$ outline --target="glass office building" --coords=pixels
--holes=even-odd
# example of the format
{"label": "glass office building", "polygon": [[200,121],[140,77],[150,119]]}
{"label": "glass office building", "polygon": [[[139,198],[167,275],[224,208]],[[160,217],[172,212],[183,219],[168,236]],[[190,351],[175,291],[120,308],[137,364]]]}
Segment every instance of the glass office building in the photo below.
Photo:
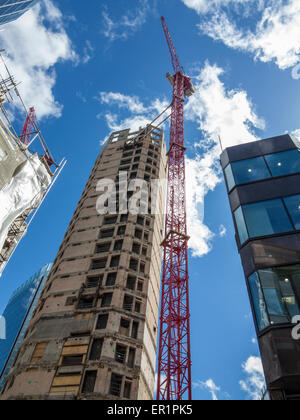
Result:
{"label": "glass office building", "polygon": [[17,19],[21,16],[30,8],[40,0],[0,0],[0,25],[2,25],[15,20]]}
{"label": "glass office building", "polygon": [[4,312],[3,317],[6,322],[6,340],[0,340],[0,390],[1,390],[5,382],[7,376],[12,366],[21,344],[35,308],[47,279],[53,264],[49,264],[44,267],[19,288],[14,292]]}
{"label": "glass office building", "polygon": [[231,209],[236,232],[236,239],[243,266],[258,337],[270,400],[300,400],[300,341],[294,339],[292,334],[296,320],[300,315],[300,143],[289,135],[273,138],[229,148],[222,153],[221,161],[226,181]]}

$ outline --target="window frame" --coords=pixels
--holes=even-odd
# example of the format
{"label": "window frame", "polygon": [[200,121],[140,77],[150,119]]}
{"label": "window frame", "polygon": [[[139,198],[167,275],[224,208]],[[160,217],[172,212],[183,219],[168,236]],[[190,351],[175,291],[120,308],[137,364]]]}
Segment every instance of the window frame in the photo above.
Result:
{"label": "window frame", "polygon": [[[299,266],[299,274],[300,272],[300,264],[292,264],[294,265],[281,266],[262,269],[256,271],[250,275],[247,279],[247,285],[249,292],[251,304],[253,311],[256,329],[260,335],[266,330],[270,328],[278,328],[278,326],[289,325],[293,325],[292,322],[293,317],[289,311],[286,303],[281,302],[286,312],[282,315],[290,319],[289,322],[275,322],[272,320],[272,316],[275,317],[276,315],[270,313],[270,308],[268,305],[268,300],[265,293],[266,288],[263,286],[261,274],[262,271],[268,271],[273,272],[279,269],[284,269],[288,270],[289,268]],[[256,276],[259,283],[259,287],[262,294],[265,312],[268,320],[268,325],[262,328],[260,327],[258,317],[256,310],[257,306],[255,304],[252,287],[250,282],[252,277],[256,275]],[[286,274],[286,277],[289,278],[290,286],[293,292],[296,304],[299,310],[299,316],[300,314],[300,296],[295,286],[295,280],[291,278],[290,274]],[[279,283],[279,279],[276,277],[276,283]]]}
{"label": "window frame", "polygon": [[[268,180],[273,179],[289,176],[297,174],[300,174],[300,171],[296,172],[293,172],[285,174],[277,175],[273,175],[272,168],[268,162],[267,158],[271,156],[275,156],[284,153],[299,151],[300,154],[300,149],[296,148],[295,149],[285,150],[275,153],[271,153],[255,156],[251,158],[243,159],[229,162],[223,169],[224,175],[225,180],[228,193],[231,193],[236,187],[244,185],[252,184]],[[270,174],[270,178],[262,178],[257,180],[241,183],[237,183],[235,174],[233,169],[232,164],[239,162],[245,162],[251,160],[257,159],[261,157],[264,161],[266,168]],[[230,187],[226,171],[230,167],[231,172],[233,177],[234,183],[233,187]]]}
{"label": "window frame", "polygon": [[[300,231],[296,226],[293,218],[286,203],[286,199],[293,197],[300,196],[300,194],[292,194],[292,195],[281,197],[251,203],[247,203],[240,205],[237,209],[233,211],[233,215],[234,223],[237,234],[239,240],[240,248],[246,245],[250,241],[255,240],[261,238],[278,236],[298,232]],[[251,236],[244,209],[245,206],[258,204],[270,202],[276,200],[281,201],[284,210],[287,216],[293,230],[288,230],[286,231],[269,234],[262,235],[258,236]],[[240,230],[238,226],[236,215],[239,210],[241,211],[246,229],[248,238],[243,242],[241,240]]]}

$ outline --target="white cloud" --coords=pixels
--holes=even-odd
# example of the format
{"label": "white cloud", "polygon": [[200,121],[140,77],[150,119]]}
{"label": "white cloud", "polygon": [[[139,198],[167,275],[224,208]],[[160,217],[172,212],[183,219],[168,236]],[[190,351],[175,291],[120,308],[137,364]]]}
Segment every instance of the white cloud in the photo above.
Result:
{"label": "white cloud", "polygon": [[254,109],[251,101],[248,97],[246,92],[241,90],[227,90],[220,78],[225,71],[216,65],[210,65],[207,61],[204,67],[195,79],[196,94],[191,97],[186,107],[186,118],[197,123],[199,129],[203,131],[206,139],[213,143],[217,143],[220,135],[223,148],[256,140],[255,128],[264,129],[265,125],[264,121],[258,117]]}
{"label": "white cloud", "polygon": [[234,5],[235,6],[240,4],[244,4],[254,1],[252,0],[182,0],[185,5],[190,8],[195,10],[197,13],[201,14],[210,12],[215,10],[221,7],[226,7],[230,5]]}
{"label": "white cloud", "polygon": [[292,135],[299,141],[300,141],[300,129],[296,129],[298,130],[294,130],[291,134]]}
{"label": "white cloud", "polygon": [[286,69],[295,65],[299,62],[300,46],[300,4],[299,0],[264,0],[253,0],[251,17],[253,20],[253,14],[260,12],[255,29],[251,29],[250,22],[247,29],[245,29],[247,22],[243,19],[243,28],[237,27],[237,22],[241,22],[241,16],[235,21],[227,11],[217,9],[205,20],[199,26],[200,30],[215,40],[221,41],[230,48],[241,50],[253,54],[255,58],[265,62],[275,62],[280,69]]}
{"label": "white cloud", "polygon": [[[169,103],[164,98],[163,100],[157,99],[153,100],[149,106],[144,105],[137,96],[130,96],[115,92],[99,92],[99,100],[101,104],[107,105],[110,107],[114,107],[118,108],[118,113],[105,112],[104,117],[108,126],[111,131],[119,131],[130,128],[132,131],[136,131],[150,123],[165,109],[168,107]],[[129,116],[124,118],[120,118],[119,111],[121,109],[129,112]],[[98,117],[102,117],[101,113]]]}
{"label": "white cloud", "polygon": [[114,22],[106,9],[102,14],[104,27],[103,32],[104,36],[109,39],[110,42],[120,39],[121,40],[126,40],[135,33],[145,24],[147,16],[151,9],[149,5],[148,0],[139,0],[137,8],[134,10],[130,10],[120,18]]}
{"label": "white cloud", "polygon": [[100,92],[100,102],[103,104],[112,105],[116,105],[120,108],[124,108],[129,110],[130,112],[140,114],[146,113],[148,110],[140,101],[136,96],[132,96],[124,95],[120,93],[110,92]]}
{"label": "white cloud", "polygon": [[227,232],[227,230],[225,226],[224,225],[220,225],[219,230],[219,234],[221,238],[225,236],[226,236]]}
{"label": "white cloud", "polygon": [[205,389],[211,394],[211,397],[213,401],[218,401],[219,399],[217,393],[221,392],[221,388],[216,385],[212,379],[209,379],[205,382],[203,382],[199,381],[194,383],[193,386],[194,388],[198,388]]}
{"label": "white cloud", "polygon": [[262,363],[260,358],[252,356],[242,365],[243,370],[246,375],[245,379],[240,381],[240,385],[243,391],[247,393],[249,399],[256,400],[260,400],[262,396],[262,392],[265,386],[265,382],[263,368]]}
{"label": "white cloud", "polygon": [[[12,73],[20,84],[19,90],[25,102],[29,106],[35,106],[39,118],[50,116],[60,117],[62,110],[62,105],[58,103],[53,94],[53,89],[56,82],[56,77],[54,66],[59,62],[68,60],[75,61],[78,59],[63,25],[63,16],[60,10],[49,0],[45,0],[38,4],[16,21],[6,25],[0,35],[1,47],[6,50],[7,63]],[[1,73],[4,73],[3,68],[1,68]]]}
{"label": "white cloud", "polygon": [[[215,190],[216,186],[222,182],[222,177],[219,160],[220,152],[218,137],[220,135],[224,147],[256,140],[255,128],[264,128],[264,123],[256,114],[246,92],[239,90],[227,90],[220,78],[223,73],[222,69],[207,62],[202,70],[198,69],[198,73],[195,79],[196,94],[189,99],[186,108],[186,119],[196,124],[201,133],[201,140],[197,140],[193,145],[192,152],[196,151],[195,157],[186,159],[187,199],[188,230],[191,237],[189,245],[194,257],[200,257],[210,252],[215,235],[204,223],[204,208],[205,198],[208,193]],[[117,93],[108,93],[100,92],[100,102],[104,105],[119,107],[117,113],[107,112],[103,114],[110,129],[116,131],[129,128],[136,130],[152,121],[162,110],[168,106],[168,101],[155,99],[149,106],[145,106],[140,99],[135,96],[128,96]],[[130,113],[126,118],[119,118],[120,111]]]}
{"label": "white cloud", "polygon": [[188,202],[187,207],[189,230],[191,236],[190,245],[194,256],[200,257],[208,253],[211,249],[215,235],[210,230],[204,223],[204,209],[205,197],[210,191],[214,191],[218,184],[222,182],[223,177],[221,173],[219,160],[220,154],[219,135],[224,148],[235,145],[256,140],[255,128],[264,128],[264,122],[256,115],[252,104],[245,91],[237,90],[227,90],[220,78],[223,73],[222,69],[215,65],[211,65],[207,62],[202,70],[198,72],[194,83],[196,92],[189,100],[186,106],[186,119],[196,123],[203,136],[201,141],[195,143],[196,155],[194,159],[187,159],[187,179],[189,179],[187,186]]}
{"label": "white cloud", "polygon": [[82,60],[83,64],[87,64],[92,58],[94,53],[94,48],[89,40],[87,40],[84,47]]}

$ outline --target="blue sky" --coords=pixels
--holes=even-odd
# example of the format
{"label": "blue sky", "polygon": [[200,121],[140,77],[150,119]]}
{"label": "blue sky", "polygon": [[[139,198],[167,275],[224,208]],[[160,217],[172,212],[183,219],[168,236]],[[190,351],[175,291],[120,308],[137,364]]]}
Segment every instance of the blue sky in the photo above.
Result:
{"label": "blue sky", "polygon": [[[290,132],[299,135],[300,83],[298,76],[300,57],[300,6],[298,0],[93,0],[84,3],[78,0],[44,0],[19,20],[4,27],[0,33],[0,48],[5,48],[11,71],[21,83],[20,90],[27,104],[35,105],[44,136],[57,160],[66,156],[68,164],[1,278],[0,313],[4,310],[12,291],[47,263],[53,260],[99,151],[99,145],[111,131],[130,127],[134,129],[150,121],[170,102],[171,88],[164,75],[172,68],[159,17],[165,16],[185,72],[193,77],[196,93],[186,104],[186,125],[189,227],[191,235],[190,252],[192,337],[194,399],[254,399],[262,384],[258,347],[243,274],[235,243],[233,227],[227,196],[218,161],[220,151],[217,138],[221,137],[224,147]],[[21,129],[23,116],[15,104],[15,126]],[[168,125],[165,133],[168,140]]]}

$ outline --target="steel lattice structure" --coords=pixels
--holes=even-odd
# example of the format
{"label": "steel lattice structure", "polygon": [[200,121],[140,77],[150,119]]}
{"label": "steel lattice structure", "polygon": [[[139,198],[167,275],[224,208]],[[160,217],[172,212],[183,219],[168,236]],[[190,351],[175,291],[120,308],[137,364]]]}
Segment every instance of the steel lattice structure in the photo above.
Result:
{"label": "steel lattice structure", "polygon": [[34,107],[31,107],[26,118],[24,126],[21,134],[20,139],[24,144],[28,146],[29,145],[31,140],[31,136],[38,133],[37,129],[35,127],[36,118],[35,111]]}
{"label": "steel lattice structure", "polygon": [[179,61],[168,29],[164,18],[162,16],[162,22],[171,55],[174,72],[174,77],[168,73],[167,77],[173,86],[173,97],[170,136],[170,146],[168,154],[168,181],[167,204],[165,232],[162,287],[159,347],[159,355],[157,400],[173,400],[192,399],[191,371],[190,320],[189,297],[188,249],[187,221],[186,217],[185,166],[184,117],[184,106],[185,98],[192,95],[194,91],[190,78],[183,73],[183,68]]}
{"label": "steel lattice structure", "polygon": [[48,148],[40,132],[36,116],[35,108],[31,107],[28,112],[22,132],[20,136],[20,139],[28,148],[34,140],[38,137],[41,145],[44,151],[44,158],[48,166],[56,165]]}

